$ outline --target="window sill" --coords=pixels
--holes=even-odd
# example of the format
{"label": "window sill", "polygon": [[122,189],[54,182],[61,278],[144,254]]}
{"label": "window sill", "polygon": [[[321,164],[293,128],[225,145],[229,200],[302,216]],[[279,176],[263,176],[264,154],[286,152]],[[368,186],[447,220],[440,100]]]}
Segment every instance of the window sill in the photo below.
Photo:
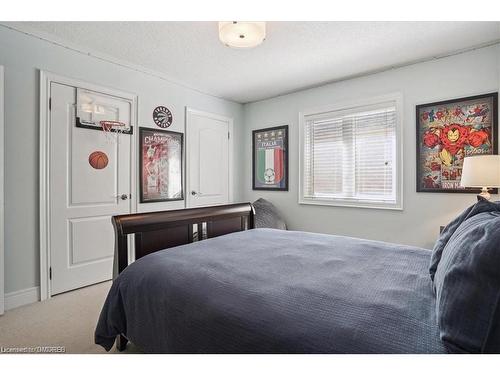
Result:
{"label": "window sill", "polygon": [[299,198],[298,204],[309,205],[329,206],[338,207],[349,207],[356,208],[379,209],[384,210],[403,211],[403,206],[401,202],[397,203],[389,203],[385,204],[380,202],[365,202],[355,201],[316,199]]}

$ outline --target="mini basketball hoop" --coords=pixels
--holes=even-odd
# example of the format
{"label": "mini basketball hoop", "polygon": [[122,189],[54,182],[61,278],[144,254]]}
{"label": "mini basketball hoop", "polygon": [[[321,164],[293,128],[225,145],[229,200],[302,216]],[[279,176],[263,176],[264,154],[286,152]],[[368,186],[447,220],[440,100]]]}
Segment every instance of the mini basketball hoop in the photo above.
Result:
{"label": "mini basketball hoop", "polygon": [[116,121],[104,120],[99,122],[107,140],[113,143],[119,143],[119,138],[120,134],[126,133],[130,130],[130,126],[129,126],[122,122]]}

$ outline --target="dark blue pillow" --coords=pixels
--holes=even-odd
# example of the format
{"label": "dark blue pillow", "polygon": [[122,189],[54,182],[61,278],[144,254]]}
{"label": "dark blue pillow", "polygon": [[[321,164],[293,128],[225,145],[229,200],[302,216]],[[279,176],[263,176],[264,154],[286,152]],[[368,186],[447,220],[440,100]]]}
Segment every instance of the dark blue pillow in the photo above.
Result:
{"label": "dark blue pillow", "polygon": [[436,243],[435,244],[433,249],[429,271],[431,276],[431,279],[434,280],[434,276],[442,255],[443,250],[458,227],[467,219],[481,212],[491,212],[496,211],[500,212],[500,202],[492,202],[483,198],[478,195],[478,202],[465,210],[457,217],[445,227]]}
{"label": "dark blue pillow", "polygon": [[[436,309],[441,339],[450,352],[457,353],[500,353],[500,212],[496,203],[490,203],[490,211],[476,210],[475,215],[470,215],[474,208],[453,232],[442,249],[440,258],[434,277],[436,296]],[[478,202],[475,206],[486,207],[484,202]]]}

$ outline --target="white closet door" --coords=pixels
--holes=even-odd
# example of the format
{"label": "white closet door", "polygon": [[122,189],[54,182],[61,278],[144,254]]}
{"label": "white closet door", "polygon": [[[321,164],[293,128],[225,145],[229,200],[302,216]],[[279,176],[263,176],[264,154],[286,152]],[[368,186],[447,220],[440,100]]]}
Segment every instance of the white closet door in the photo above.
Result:
{"label": "white closet door", "polygon": [[229,203],[230,175],[229,170],[230,166],[229,153],[229,134],[232,119],[217,115],[188,109],[186,122],[187,144],[186,150],[187,158],[187,207],[194,207],[224,204]]}
{"label": "white closet door", "polygon": [[[122,134],[116,144],[105,137],[104,132],[75,126],[77,88],[63,84],[51,83],[50,139],[50,241],[51,291],[52,295],[99,282],[111,279],[114,247],[114,233],[110,216],[131,213],[130,195],[131,191],[131,136]],[[105,105],[117,107],[110,111],[118,117],[109,119],[130,123],[131,117],[130,102],[116,98]],[[101,153],[98,159],[91,158],[96,152]]]}

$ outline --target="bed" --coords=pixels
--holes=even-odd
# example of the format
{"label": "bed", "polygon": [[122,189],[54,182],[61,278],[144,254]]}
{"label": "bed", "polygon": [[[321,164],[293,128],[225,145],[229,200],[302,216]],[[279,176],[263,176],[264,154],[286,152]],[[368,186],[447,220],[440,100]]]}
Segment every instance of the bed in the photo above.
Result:
{"label": "bed", "polygon": [[[120,216],[113,218],[116,234],[116,253],[118,277],[114,281],[102,310],[95,333],[95,342],[110,351],[116,339],[118,349],[123,350],[128,340],[147,353],[445,353],[449,351],[439,329],[434,288],[429,273],[432,251],[415,247],[330,235],[269,229],[253,229],[253,210],[250,203],[224,206]],[[135,233],[135,262],[128,265],[128,237]]]}

